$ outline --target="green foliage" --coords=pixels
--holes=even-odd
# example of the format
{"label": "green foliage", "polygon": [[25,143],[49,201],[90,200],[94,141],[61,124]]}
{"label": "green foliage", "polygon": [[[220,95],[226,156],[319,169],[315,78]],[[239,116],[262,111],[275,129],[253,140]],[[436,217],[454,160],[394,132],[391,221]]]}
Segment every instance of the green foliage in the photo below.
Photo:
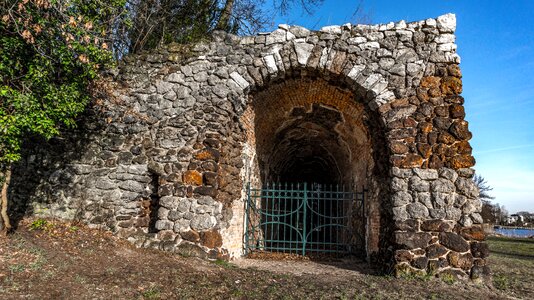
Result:
{"label": "green foliage", "polygon": [[74,232],[75,232],[79,230],[79,227],[77,226],[70,226],[69,229],[69,231]]}
{"label": "green foliage", "polygon": [[172,42],[185,43],[196,41],[203,38],[211,32],[215,25],[219,13],[218,2],[221,1],[211,0],[133,0],[131,8],[129,12],[133,21],[131,24],[125,24],[128,28],[122,31],[127,36],[122,39],[128,44],[127,52],[134,53],[147,49],[152,49],[164,44],[167,44]]}
{"label": "green foliage", "polygon": [[455,283],[456,282],[456,278],[451,274],[444,274],[440,276],[443,282],[444,282],[449,285],[451,285]]}
{"label": "green foliage", "polygon": [[509,278],[505,275],[500,274],[496,274],[493,278],[493,283],[494,287],[500,290],[502,290],[504,291],[509,289],[511,284]]}
{"label": "green foliage", "polygon": [[12,264],[11,266],[10,264],[8,268],[12,275],[14,273],[19,273],[25,271],[26,268],[24,264]]}
{"label": "green foliage", "polygon": [[0,166],[4,168],[19,159],[22,139],[29,135],[38,135],[48,139],[59,134],[62,127],[74,127],[77,114],[83,111],[90,98],[89,87],[92,81],[96,79],[101,69],[113,63],[113,57],[108,45],[108,38],[117,19],[125,5],[125,0],[4,0],[0,6]]}
{"label": "green foliage", "polygon": [[237,268],[237,266],[236,265],[229,262],[221,259],[216,259],[218,260],[213,261],[213,263],[224,268],[228,268],[230,269]]}
{"label": "green foliage", "polygon": [[143,292],[142,293],[143,298],[148,299],[159,299],[161,293],[158,287],[154,286],[150,287],[150,288]]}
{"label": "green foliage", "polygon": [[54,225],[50,223],[44,219],[39,218],[31,223],[29,227],[31,231],[32,230],[44,230],[48,229]]}
{"label": "green foliage", "polygon": [[[214,30],[221,30],[235,34],[253,34],[271,25],[273,17],[278,13],[284,14],[296,7],[300,7],[305,12],[311,14],[313,8],[321,4],[323,0],[275,0],[271,1],[261,0],[130,0],[128,6],[128,18],[118,26],[116,33],[119,37],[114,45],[120,55],[127,53],[137,53],[144,50],[149,50],[168,43],[178,43],[183,44],[195,42],[209,37]],[[268,1],[272,5],[265,5]]]}

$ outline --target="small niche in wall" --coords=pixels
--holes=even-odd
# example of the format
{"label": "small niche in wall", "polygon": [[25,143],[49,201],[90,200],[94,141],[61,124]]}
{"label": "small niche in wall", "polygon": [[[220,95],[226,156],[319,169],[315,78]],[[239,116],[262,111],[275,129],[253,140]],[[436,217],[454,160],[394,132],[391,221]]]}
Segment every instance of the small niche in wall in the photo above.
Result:
{"label": "small niche in wall", "polygon": [[151,193],[150,195],[149,218],[148,233],[157,233],[158,231],[156,227],[156,223],[158,220],[158,211],[160,207],[160,198],[158,193],[159,187],[159,176],[153,172],[151,175],[152,179],[150,183],[150,189]]}

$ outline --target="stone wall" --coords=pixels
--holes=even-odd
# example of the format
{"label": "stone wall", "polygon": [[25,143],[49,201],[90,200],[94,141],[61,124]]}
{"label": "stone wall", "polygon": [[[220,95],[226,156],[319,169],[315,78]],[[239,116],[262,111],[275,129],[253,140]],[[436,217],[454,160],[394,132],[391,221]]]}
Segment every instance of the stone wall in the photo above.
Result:
{"label": "stone wall", "polygon": [[[330,89],[335,94],[348,96],[328,98],[328,94],[316,103],[326,108],[352,107],[361,112],[361,118],[350,114],[343,118],[349,128],[362,127],[363,148],[354,146],[361,140],[349,130],[334,128],[348,136],[348,149],[363,149],[366,163],[357,160],[354,151],[348,151],[351,183],[361,184],[369,190],[366,225],[366,254],[393,267],[397,274],[414,273],[452,274],[477,278],[488,272],[485,262],[487,250],[480,224],[478,192],[472,180],[474,160],[468,140],[472,137],[464,117],[460,63],[454,42],[455,16],[450,14],[412,23],[401,22],[377,25],[349,25],[324,27],[319,32],[284,24],[271,33],[240,37],[217,32],[210,41],[187,47],[172,45],[154,52],[125,58],[118,70],[95,91],[95,103],[81,120],[80,127],[48,142],[28,141],[24,158],[15,168],[10,197],[15,205],[13,212],[74,218],[108,229],[140,246],[211,258],[231,258],[242,254],[244,187],[247,181],[261,183],[264,165],[259,161],[258,118],[273,118],[279,107],[275,105],[256,111],[281,86],[291,84],[299,87],[309,81],[320,93]],[[306,103],[289,108],[312,117],[310,97]]]}

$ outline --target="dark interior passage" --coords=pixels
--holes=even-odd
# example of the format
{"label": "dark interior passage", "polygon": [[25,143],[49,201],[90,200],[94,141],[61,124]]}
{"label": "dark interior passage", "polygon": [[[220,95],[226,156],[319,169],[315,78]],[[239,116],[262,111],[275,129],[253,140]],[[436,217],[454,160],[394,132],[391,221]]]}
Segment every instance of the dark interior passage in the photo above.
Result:
{"label": "dark interior passage", "polygon": [[313,103],[310,113],[300,107],[294,108],[290,115],[293,119],[285,124],[285,127],[280,129],[275,138],[274,148],[270,158],[271,166],[266,181],[276,181],[280,182],[318,184],[344,184],[339,164],[349,162],[349,153],[335,129],[336,125],[342,121],[341,113],[329,107]]}
{"label": "dark interior passage", "polygon": [[[309,251],[334,250],[338,247],[351,248],[355,242],[355,235],[364,236],[364,220],[353,221],[353,216],[361,215],[355,209],[363,210],[363,206],[358,206],[356,202],[357,189],[365,184],[368,170],[372,165],[370,143],[364,121],[364,111],[362,105],[356,101],[352,93],[329,84],[324,80],[288,80],[256,95],[253,102],[253,111],[254,137],[257,166],[256,181],[263,187],[269,186],[271,191],[262,197],[260,205],[265,213],[260,221],[266,226],[262,230],[266,240],[265,244],[277,250],[298,248],[299,237]],[[293,189],[299,192],[288,192],[288,186]],[[273,184],[278,185],[279,189],[273,189]],[[302,189],[306,183],[306,192]]]}

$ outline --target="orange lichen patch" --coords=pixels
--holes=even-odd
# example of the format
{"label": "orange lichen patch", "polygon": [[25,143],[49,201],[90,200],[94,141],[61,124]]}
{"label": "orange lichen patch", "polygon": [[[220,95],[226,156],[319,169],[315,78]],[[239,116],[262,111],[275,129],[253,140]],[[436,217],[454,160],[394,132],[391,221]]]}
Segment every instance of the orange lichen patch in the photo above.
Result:
{"label": "orange lichen patch", "polygon": [[471,167],[475,165],[475,160],[473,156],[469,155],[458,155],[453,157],[450,161],[449,166],[450,167],[454,169],[467,168]]}
{"label": "orange lichen patch", "polygon": [[453,145],[454,151],[459,154],[471,154],[472,152],[472,148],[469,143],[470,142],[464,141],[459,141]]}
{"label": "orange lichen patch", "polygon": [[455,77],[447,76],[449,77],[444,77],[441,84],[441,90],[444,95],[456,95],[461,94],[462,90],[462,83],[461,79]]}
{"label": "orange lichen patch", "polygon": [[422,157],[426,159],[430,157],[432,153],[432,149],[430,145],[424,143],[420,143],[416,145],[419,152],[422,156]]}
{"label": "orange lichen patch", "polygon": [[465,239],[469,240],[473,240],[482,241],[486,239],[486,235],[482,227],[478,225],[474,225],[471,227],[467,228],[463,228],[460,233]]}
{"label": "orange lichen patch", "polygon": [[450,106],[450,116],[453,118],[464,118],[465,116],[465,111],[463,106],[458,104],[454,104]]}
{"label": "orange lichen patch", "polygon": [[448,66],[448,72],[450,76],[452,76],[460,78],[462,77],[462,75],[460,67],[456,64],[452,64]]}
{"label": "orange lichen patch", "polygon": [[421,102],[425,102],[429,100],[428,90],[424,88],[418,88],[417,91],[417,97]]}
{"label": "orange lichen patch", "polygon": [[408,154],[402,162],[401,165],[402,168],[409,168],[416,167],[420,167],[423,161],[422,157],[416,154]]}
{"label": "orange lichen patch", "polygon": [[455,142],[456,141],[455,137],[450,134],[446,132],[441,132],[438,138],[438,142],[446,144],[451,144]]}
{"label": "orange lichen patch", "polygon": [[392,162],[394,166],[401,168],[408,168],[421,167],[421,166],[423,162],[423,158],[419,155],[411,153],[410,153],[405,156],[395,157]]}
{"label": "orange lichen patch", "polygon": [[205,148],[205,149],[195,154],[195,158],[199,160],[211,160],[218,161],[220,157],[220,153],[217,150],[209,148]]}
{"label": "orange lichen patch", "polygon": [[408,146],[401,142],[395,142],[397,141],[393,142],[392,142],[390,147],[392,152],[396,154],[404,154],[408,152],[409,150]]}
{"label": "orange lichen patch", "polygon": [[427,122],[423,122],[419,123],[420,132],[424,133],[428,133],[432,131],[433,127],[432,123]]}
{"label": "orange lichen patch", "polygon": [[185,184],[194,185],[202,185],[202,174],[199,172],[195,170],[189,170],[185,172],[183,176],[183,181]]}
{"label": "orange lichen patch", "polygon": [[435,88],[439,88],[441,78],[439,77],[433,76],[429,76],[427,77],[423,77],[421,80],[420,86],[423,88],[428,88],[430,89]]}

